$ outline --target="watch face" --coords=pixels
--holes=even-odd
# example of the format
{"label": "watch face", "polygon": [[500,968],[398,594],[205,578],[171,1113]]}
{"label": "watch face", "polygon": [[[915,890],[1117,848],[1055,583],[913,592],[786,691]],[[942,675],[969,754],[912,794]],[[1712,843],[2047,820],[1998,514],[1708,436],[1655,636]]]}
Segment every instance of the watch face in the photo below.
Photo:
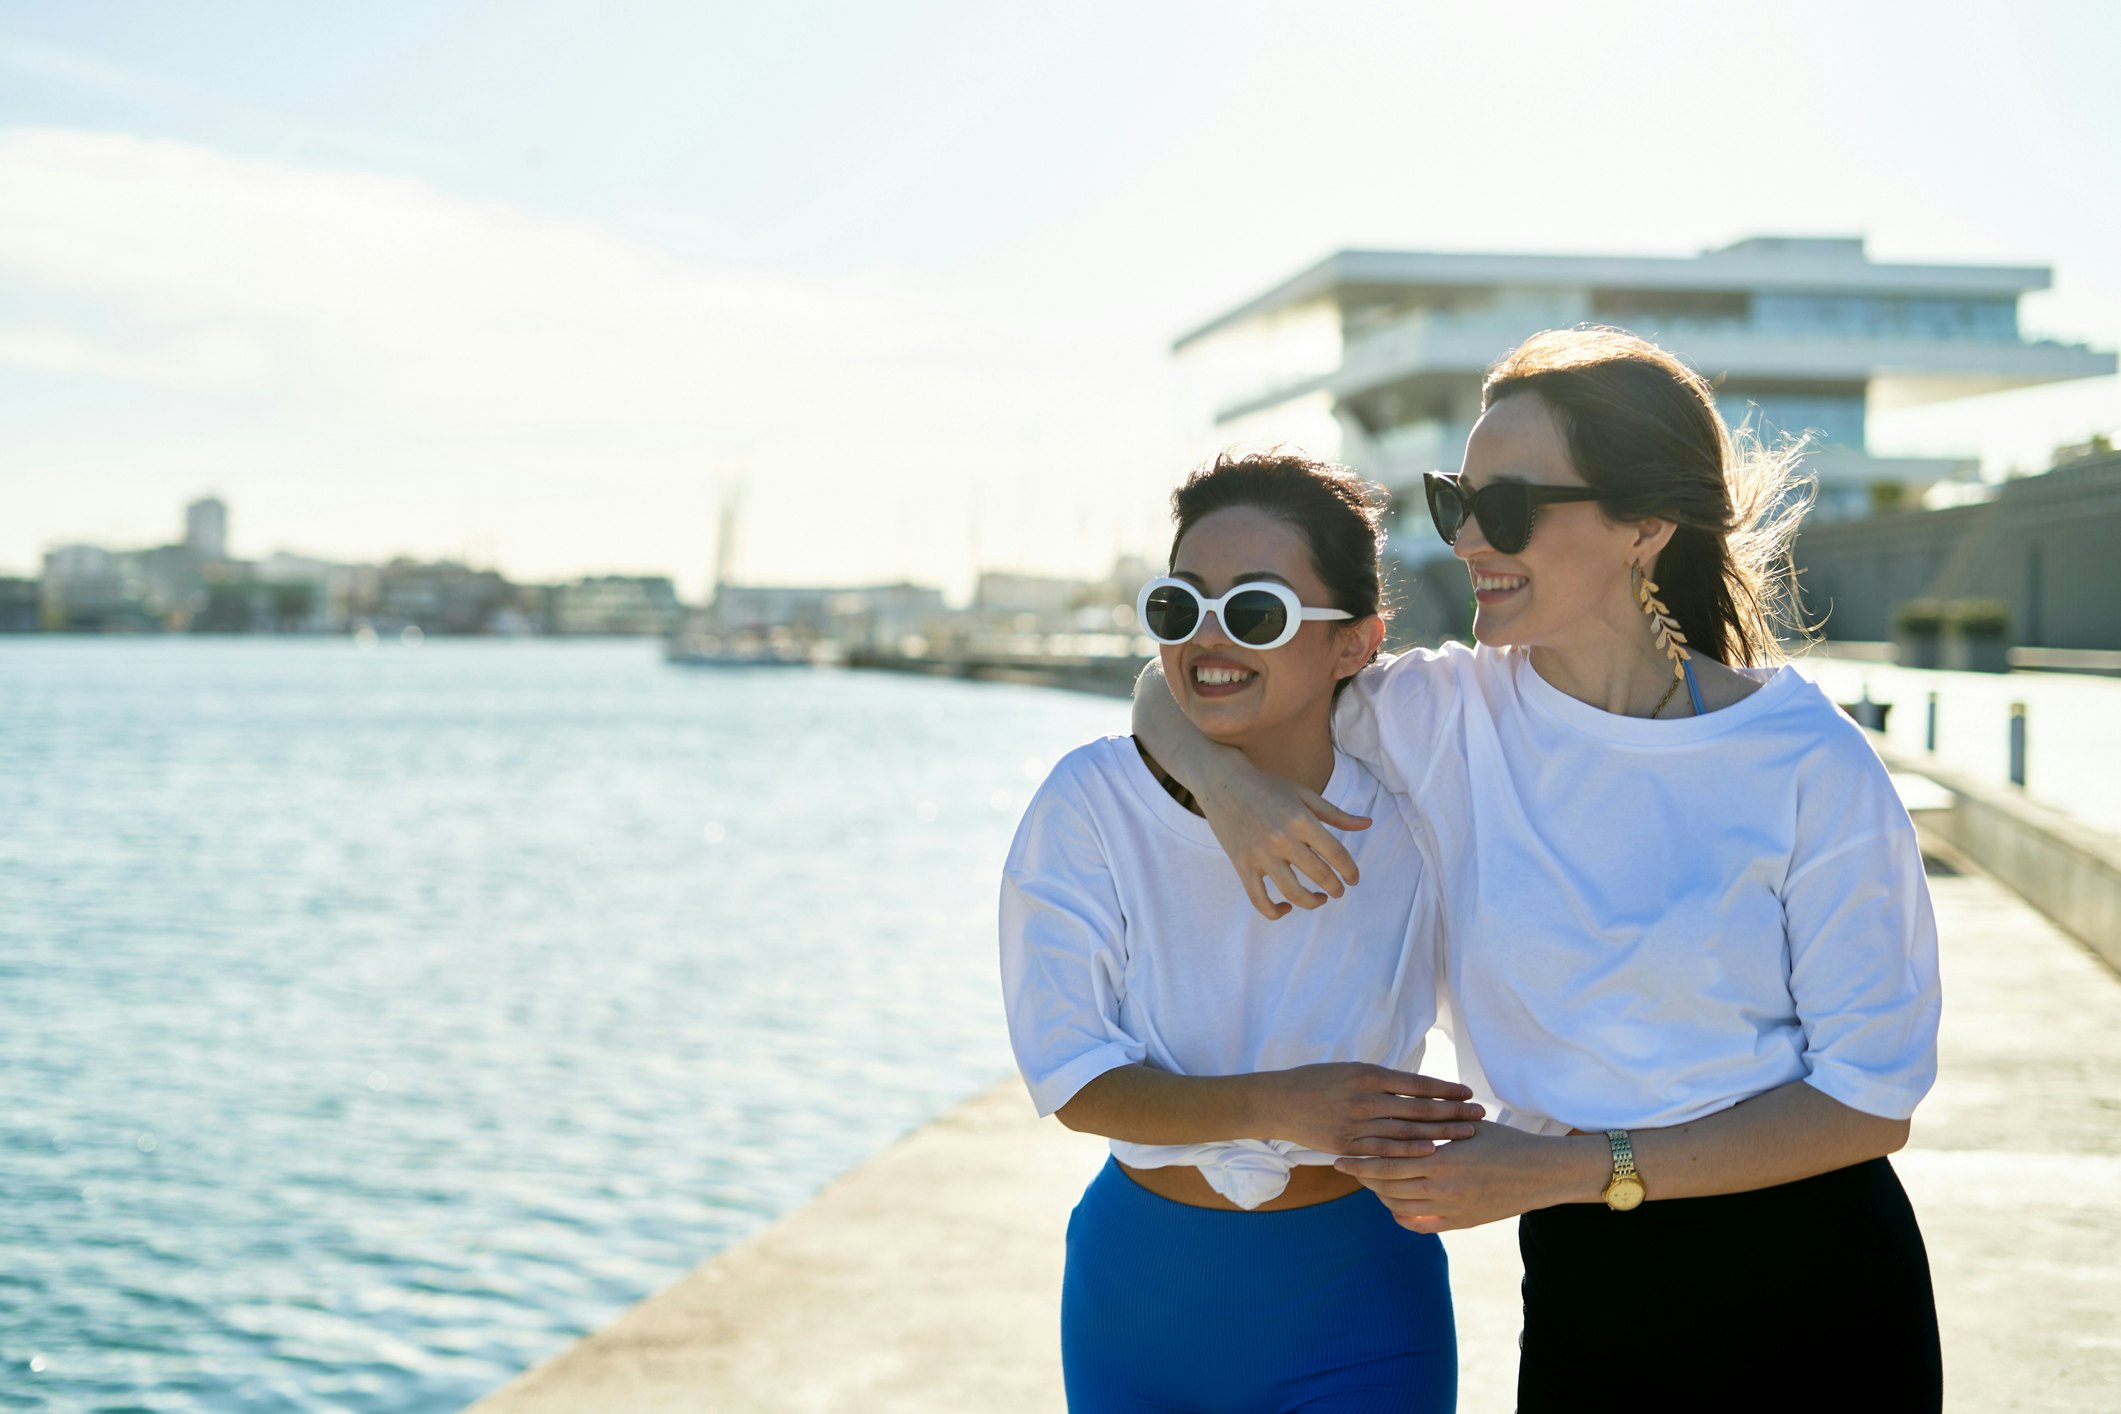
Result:
{"label": "watch face", "polygon": [[1604,1194],[1608,1207],[1616,1211],[1628,1211],[1637,1207],[1644,1199],[1645,1191],[1640,1182],[1630,1177],[1613,1180]]}

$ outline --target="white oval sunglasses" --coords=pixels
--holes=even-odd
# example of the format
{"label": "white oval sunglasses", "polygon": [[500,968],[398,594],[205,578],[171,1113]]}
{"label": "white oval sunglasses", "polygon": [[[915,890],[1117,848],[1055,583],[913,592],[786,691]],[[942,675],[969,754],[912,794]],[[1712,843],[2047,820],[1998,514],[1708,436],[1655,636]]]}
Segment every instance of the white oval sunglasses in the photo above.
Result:
{"label": "white oval sunglasses", "polygon": [[1137,600],[1137,619],[1151,638],[1162,644],[1175,645],[1191,640],[1211,611],[1231,640],[1258,651],[1276,648],[1290,642],[1305,621],[1353,619],[1354,615],[1344,610],[1303,606],[1294,590],[1280,582],[1260,580],[1238,583],[1217,599],[1209,600],[1193,585],[1182,579],[1168,577],[1151,580],[1143,586]]}

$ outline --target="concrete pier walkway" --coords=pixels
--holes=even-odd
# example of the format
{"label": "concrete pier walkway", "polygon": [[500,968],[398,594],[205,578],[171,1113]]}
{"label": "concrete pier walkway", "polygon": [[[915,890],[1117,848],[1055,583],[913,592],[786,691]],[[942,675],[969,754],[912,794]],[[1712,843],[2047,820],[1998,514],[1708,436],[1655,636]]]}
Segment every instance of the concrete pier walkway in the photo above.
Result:
{"label": "concrete pier walkway", "polygon": [[[477,1414],[854,1414],[1038,1414],[1062,1410],[1057,1353],[1057,1300],[1066,1214],[1103,1155],[1103,1144],[1038,1120],[1013,1080],[962,1106],[835,1183],[810,1205],[699,1269],[473,1407]],[[1932,880],[1942,934],[1946,1006],[1939,1085],[1917,1116],[1911,1148],[1895,1159],[1928,1236],[1944,1334],[1949,1410],[2100,1414],[2121,1410],[2121,977],[2011,894],[1938,848]],[[1449,1235],[1461,1334],[1462,1410],[1482,1414],[1511,1408],[1517,1323],[1513,1224]],[[1844,1343],[1860,1361],[1864,1331],[1826,1332],[1796,1321],[1789,1337],[1816,1352]]]}

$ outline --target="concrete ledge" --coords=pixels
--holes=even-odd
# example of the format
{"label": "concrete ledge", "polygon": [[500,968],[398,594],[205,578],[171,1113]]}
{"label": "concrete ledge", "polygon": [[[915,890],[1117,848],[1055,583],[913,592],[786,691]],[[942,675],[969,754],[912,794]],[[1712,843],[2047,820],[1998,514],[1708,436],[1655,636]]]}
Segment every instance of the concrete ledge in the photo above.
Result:
{"label": "concrete ledge", "polygon": [[1982,870],[2013,890],[2121,973],[2121,840],[2028,799],[2020,788],[1988,783],[1936,765],[1921,756],[1895,749],[1876,732],[1868,734],[1891,771],[1923,777],[1945,790],[1950,800],[1940,808],[1913,810],[1923,828],[1952,844]]}
{"label": "concrete ledge", "polygon": [[2036,647],[2018,647],[2008,650],[2008,660],[2012,668],[2021,671],[2053,672],[2121,676],[2121,651],[2055,649]]}

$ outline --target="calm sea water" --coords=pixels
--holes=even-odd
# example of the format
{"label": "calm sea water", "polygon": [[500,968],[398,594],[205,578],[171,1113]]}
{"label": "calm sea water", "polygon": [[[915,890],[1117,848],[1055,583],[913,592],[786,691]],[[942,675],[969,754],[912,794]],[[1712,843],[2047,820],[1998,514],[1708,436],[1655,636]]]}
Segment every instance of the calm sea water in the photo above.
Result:
{"label": "calm sea water", "polygon": [[1009,1069],[994,982],[992,914],[999,859],[1029,793],[1062,750],[1123,725],[1124,704],[1074,695],[843,672],[670,670],[644,644],[429,643],[362,650],[341,642],[26,640],[0,645],[0,1409],[452,1411],[796,1204],[888,1141]]}

